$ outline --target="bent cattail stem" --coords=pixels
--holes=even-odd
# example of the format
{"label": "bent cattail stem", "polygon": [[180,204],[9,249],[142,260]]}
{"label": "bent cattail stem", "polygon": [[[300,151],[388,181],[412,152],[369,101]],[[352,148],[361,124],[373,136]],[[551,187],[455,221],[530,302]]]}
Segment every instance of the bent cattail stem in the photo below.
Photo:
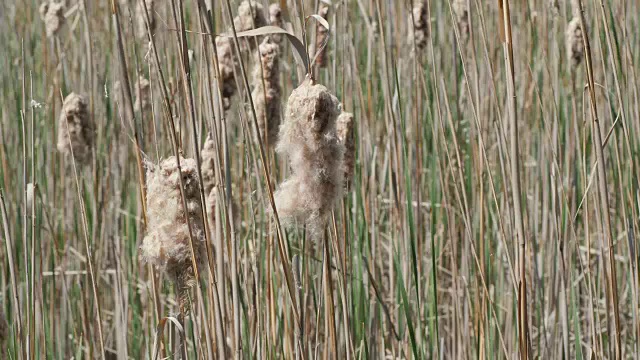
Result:
{"label": "bent cattail stem", "polygon": [[156,21],[154,5],[154,0],[147,0],[141,1],[137,0],[136,3],[137,4],[135,10],[137,31],[136,35],[142,39],[147,39],[147,29],[145,19],[145,10],[143,6],[145,6],[149,17],[150,32],[154,34],[156,27]]}
{"label": "bent cattail stem", "polygon": [[[196,160],[180,158],[180,171],[175,155],[164,160],[158,165],[147,163],[147,176],[146,185],[147,189],[148,233],[144,238],[140,249],[142,258],[160,271],[166,274],[175,285],[182,309],[188,309],[188,289],[196,283],[195,273],[190,244],[190,222],[195,259],[200,274],[204,274],[207,268],[205,264],[206,253],[205,244],[205,230],[200,197],[200,184],[198,180]],[[181,196],[180,183],[181,176],[184,184],[184,194],[187,207],[185,212]]]}
{"label": "bent cattail stem", "polygon": [[[284,29],[284,25],[282,17],[282,10],[280,4],[274,3],[269,6],[269,20],[270,24]],[[282,41],[282,34],[271,34],[270,36],[276,44],[280,45]]]}
{"label": "bent cattail stem", "polygon": [[288,100],[285,120],[280,129],[280,139],[276,149],[278,153],[288,155],[292,174],[279,188],[275,195],[275,200],[279,214],[286,225],[296,220],[305,222],[313,237],[321,236],[326,216],[332,209],[336,200],[340,197],[343,187],[343,171],[342,162],[344,147],[338,140],[336,133],[336,120],[341,111],[338,99],[324,86],[315,83],[308,77],[299,87],[294,90]]}
{"label": "bent cattail stem", "polygon": [[583,35],[579,15],[573,18],[569,23],[566,30],[566,39],[567,55],[570,60],[572,68],[577,68],[581,63],[584,57],[584,50]]}
{"label": "bent cattail stem", "polygon": [[144,77],[140,76],[138,81],[135,85],[135,97],[134,109],[137,111],[143,111],[144,113],[148,113],[152,110],[151,103],[151,93],[150,82]]}
{"label": "bent cattail stem", "polygon": [[[322,68],[327,67],[327,51],[326,51],[328,44],[329,31],[330,30],[319,24],[316,27],[316,32],[315,45],[313,45],[309,52],[315,59],[315,64]],[[327,4],[321,3],[320,7],[317,14],[326,20],[328,20],[329,7]]]}
{"label": "bent cattail stem", "polygon": [[408,22],[409,26],[408,31],[408,41],[409,45],[413,46],[415,42],[415,47],[419,50],[423,49],[427,46],[429,34],[428,21],[429,23],[427,7],[423,1],[419,1],[414,4],[412,11],[412,14],[409,14]]}
{"label": "bent cattail stem", "polygon": [[64,10],[65,5],[64,2],[59,2],[49,1],[41,4],[39,10],[41,18],[45,24],[45,28],[46,36],[49,37],[55,36],[64,23],[65,23]]}
{"label": "bent cattail stem", "polygon": [[354,120],[353,114],[348,112],[343,112],[337,117],[336,127],[337,135],[340,142],[344,147],[345,152],[344,153],[343,161],[344,177],[345,184],[352,180],[355,162],[355,147]]}
{"label": "bent cattail stem", "polygon": [[467,0],[453,0],[452,5],[453,11],[456,17],[456,21],[460,32],[460,36],[462,40],[466,42],[469,37],[470,28],[469,19],[469,9]]}
{"label": "bent cattail stem", "polygon": [[259,57],[256,61],[253,76],[254,89],[252,95],[257,116],[258,124],[264,143],[270,147],[276,145],[280,121],[281,99],[281,91],[279,79],[279,46],[271,40],[270,36],[264,38],[259,47]]}
{"label": "bent cattail stem", "polygon": [[203,188],[205,194],[209,194],[217,183],[215,176],[215,158],[217,153],[214,146],[215,145],[211,134],[208,135],[201,151],[201,167],[203,182]]}
{"label": "bent cattail stem", "polygon": [[233,44],[231,39],[227,37],[216,37],[217,58],[219,67],[219,80],[221,88],[222,101],[224,110],[228,110],[231,105],[231,98],[236,93],[237,87],[234,75],[234,68],[235,64],[233,54]]}
{"label": "bent cattail stem", "polygon": [[66,155],[73,155],[76,162],[80,164],[86,164],[92,159],[94,135],[95,130],[90,118],[87,101],[85,97],[71,92],[64,100],[58,126],[58,140],[57,147],[60,152]]}

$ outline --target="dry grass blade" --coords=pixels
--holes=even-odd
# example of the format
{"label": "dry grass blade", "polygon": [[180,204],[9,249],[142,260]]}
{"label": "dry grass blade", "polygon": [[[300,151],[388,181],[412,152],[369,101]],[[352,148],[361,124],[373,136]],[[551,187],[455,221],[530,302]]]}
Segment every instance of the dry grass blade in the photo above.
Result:
{"label": "dry grass blade", "polygon": [[296,59],[305,69],[309,69],[309,57],[304,45],[296,36],[279,27],[269,25],[254,29],[230,34],[219,34],[223,37],[236,37],[240,38],[249,37],[253,37],[277,34],[285,35],[290,42],[296,52]]}

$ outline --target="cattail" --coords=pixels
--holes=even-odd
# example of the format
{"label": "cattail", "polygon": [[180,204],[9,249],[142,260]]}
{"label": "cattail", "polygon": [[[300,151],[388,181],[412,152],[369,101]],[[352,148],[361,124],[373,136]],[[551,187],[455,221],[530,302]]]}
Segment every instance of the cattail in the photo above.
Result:
{"label": "cattail", "polygon": [[147,0],[141,1],[137,0],[135,10],[137,31],[136,35],[140,38],[145,39],[148,37],[147,32],[145,10],[143,6],[146,6],[147,13],[149,16],[149,22],[151,34],[155,31],[156,27],[155,13],[154,6],[154,0]]}
{"label": "cattail", "polygon": [[222,101],[224,109],[229,110],[231,103],[231,97],[236,93],[237,88],[234,76],[234,68],[235,64],[233,54],[233,46],[232,39],[225,37],[217,37],[216,42],[217,58],[218,62],[221,88]]}
{"label": "cattail", "polygon": [[[188,289],[196,283],[195,273],[190,244],[190,233],[188,220],[190,224],[195,258],[199,274],[204,274],[207,268],[205,261],[206,254],[205,239],[205,231],[200,194],[200,185],[197,173],[197,165],[195,159],[187,159],[180,157],[180,171],[175,155],[164,160],[157,166],[153,164],[148,164],[146,185],[147,189],[148,234],[144,237],[140,250],[143,259],[167,275],[174,283],[180,298],[180,306],[186,310],[187,306]],[[180,188],[180,177],[184,184],[184,194],[187,206],[186,212],[183,206]]]}
{"label": "cattail", "polygon": [[417,49],[422,49],[426,47],[429,34],[429,30],[428,25],[429,21],[427,7],[423,1],[416,2],[408,19],[409,26],[408,33],[408,43],[413,46],[414,42]]}
{"label": "cattail", "polygon": [[151,112],[152,108],[151,103],[151,92],[150,83],[147,79],[140,75],[138,82],[134,83],[136,100],[135,98],[134,109],[137,111],[142,111],[147,114]]}
{"label": "cattail", "polygon": [[466,42],[468,39],[470,30],[469,26],[469,9],[467,0],[453,0],[451,4],[452,4],[452,8],[455,15],[458,28],[459,28],[461,39]]}
{"label": "cattail", "polygon": [[[261,4],[255,1],[243,1],[238,8],[238,14],[234,19],[234,25],[237,32],[245,31],[261,27],[267,25],[267,20],[264,14],[264,9]],[[243,53],[255,48],[256,44],[256,40],[253,38],[243,38],[239,40],[240,49]]]}
{"label": "cattail", "polygon": [[466,111],[464,110],[468,107],[469,99],[466,79],[463,77],[460,82],[460,84],[458,88],[458,106],[461,112],[462,111]]}
{"label": "cattail", "polygon": [[[276,26],[284,29],[284,23],[282,17],[282,10],[280,4],[274,3],[269,6],[269,21],[272,26]],[[282,34],[271,34],[270,36],[274,42],[280,45],[282,41]]]}
{"label": "cattail", "polygon": [[55,36],[61,27],[65,23],[64,10],[63,12],[65,6],[64,2],[58,2],[50,1],[42,3],[39,9],[41,19],[45,24],[45,28],[46,36],[49,37]]}
{"label": "cattail", "polygon": [[234,19],[234,23],[236,31],[240,32],[245,31],[264,26],[268,23],[267,22],[263,12],[263,6],[259,3],[255,1],[243,1],[238,8],[238,15]]}
{"label": "cattail", "polygon": [[276,150],[280,153],[288,156],[292,174],[279,188],[275,195],[278,212],[286,224],[296,220],[302,221],[307,224],[313,237],[319,235],[324,227],[324,220],[333,207],[336,200],[341,195],[343,186],[343,173],[342,162],[344,147],[338,140],[336,133],[336,119],[340,112],[339,100],[325,87],[308,78],[294,90],[288,100],[285,120],[280,129],[280,139]]}
{"label": "cattail", "polygon": [[[315,44],[309,52],[315,57],[315,64],[323,68],[327,66],[327,51],[326,51],[328,44],[327,42],[329,37],[329,31],[330,30],[319,24],[316,27],[316,35]],[[317,14],[326,20],[328,20],[329,7],[327,4],[321,3],[320,7]]]}
{"label": "cattail", "polygon": [[560,5],[559,0],[549,0],[548,3],[553,15],[558,15],[560,12]]}
{"label": "cattail", "polygon": [[215,175],[215,163],[216,151],[214,145],[215,145],[211,134],[208,135],[201,151],[201,169],[203,181],[203,187],[205,194],[209,194],[216,184],[217,183]]}
{"label": "cattail", "polygon": [[58,142],[57,147],[60,152],[66,155],[73,154],[75,161],[81,164],[87,164],[92,158],[94,135],[94,126],[90,118],[87,101],[85,97],[71,92],[64,100],[58,126]]}
{"label": "cattail", "polygon": [[569,23],[566,30],[566,39],[567,55],[571,62],[571,66],[574,68],[578,67],[582,61],[584,56],[584,49],[583,36],[580,19],[579,15],[573,18]]}
{"label": "cattail", "polygon": [[264,142],[270,146],[276,145],[277,140],[280,120],[281,100],[281,91],[279,79],[279,46],[271,40],[270,36],[264,38],[259,47],[259,57],[255,63],[253,74],[254,89],[252,95],[257,116],[258,124]]}
{"label": "cattail", "polygon": [[343,162],[344,176],[345,182],[352,179],[354,171],[355,159],[355,145],[354,122],[354,117],[352,113],[346,112],[343,111],[338,117],[336,123],[336,128],[337,136],[340,142],[344,147],[345,152],[344,153]]}

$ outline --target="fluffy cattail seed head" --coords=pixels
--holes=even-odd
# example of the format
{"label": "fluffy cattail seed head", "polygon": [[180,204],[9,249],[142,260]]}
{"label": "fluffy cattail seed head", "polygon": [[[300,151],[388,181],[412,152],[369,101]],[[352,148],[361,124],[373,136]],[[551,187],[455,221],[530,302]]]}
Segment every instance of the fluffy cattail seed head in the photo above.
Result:
{"label": "fluffy cattail seed head", "polygon": [[64,2],[59,2],[49,1],[41,4],[39,10],[41,19],[45,24],[45,30],[47,37],[55,36],[63,24],[65,23],[64,10],[65,5]]}
{"label": "fluffy cattail seed head", "polygon": [[234,68],[235,64],[233,54],[233,44],[231,39],[227,37],[217,37],[216,41],[217,57],[219,68],[222,100],[224,109],[228,110],[231,104],[231,98],[236,92],[237,88],[234,76]]}
{"label": "fluffy cattail seed head", "polygon": [[340,112],[339,100],[323,85],[315,84],[308,77],[300,86],[293,91],[288,100],[285,120],[280,129],[280,139],[276,150],[280,153],[288,155],[292,174],[280,187],[275,196],[278,212],[286,224],[296,220],[306,222],[312,235],[319,235],[323,229],[325,217],[331,210],[343,191],[343,172],[342,161],[344,150],[336,135],[336,119]]}
{"label": "fluffy cattail seed head", "polygon": [[215,161],[216,153],[213,139],[211,134],[208,135],[201,151],[201,167],[203,182],[203,187],[205,194],[209,194],[216,184],[217,182],[215,176]]}
{"label": "fluffy cattail seed head", "polygon": [[81,164],[87,164],[92,158],[94,135],[94,126],[90,118],[87,101],[85,97],[71,92],[64,100],[58,126],[58,142],[57,147],[60,152],[66,155],[70,155],[73,151],[74,160]]}
{"label": "fluffy cattail seed head", "polygon": [[[189,287],[195,284],[195,271],[193,267],[188,220],[190,224],[195,257],[200,275],[205,273],[207,268],[205,264],[206,252],[205,241],[206,237],[200,195],[200,185],[197,174],[197,165],[194,159],[180,158],[180,171],[175,155],[164,160],[158,165],[148,164],[146,185],[147,191],[148,231],[140,248],[142,258],[160,271],[165,273],[175,284],[181,300],[181,306],[186,307],[186,296]],[[184,209],[180,189],[180,177],[184,184],[184,194],[188,209]]]}
{"label": "fluffy cattail seed head", "polygon": [[354,117],[352,113],[347,112],[343,112],[337,117],[336,129],[338,138],[340,142],[344,147],[345,151],[343,159],[344,178],[345,182],[352,179],[354,171],[355,159],[355,144],[354,121]]}
{"label": "fluffy cattail seed head", "polygon": [[469,9],[468,5],[467,0],[452,0],[452,8],[454,13],[456,17],[456,21],[459,29],[461,38],[463,41],[467,41],[469,37],[470,28],[469,19]]}
{"label": "fluffy cattail seed head", "polygon": [[137,111],[142,111],[147,114],[151,112],[152,108],[151,103],[151,89],[149,80],[140,75],[138,82],[134,83],[135,94],[135,98],[134,109]]}
{"label": "fluffy cattail seed head", "polygon": [[560,5],[559,0],[549,0],[548,2],[551,10],[552,14],[557,16],[560,12]]}
{"label": "fluffy cattail seed head", "polygon": [[[271,25],[279,27],[284,28],[284,25],[282,17],[282,10],[280,4],[274,3],[269,6],[269,21]],[[282,34],[271,34],[270,36],[276,44],[280,44],[282,40]]]}
{"label": "fluffy cattail seed head", "polygon": [[267,21],[264,15],[264,10],[262,5],[256,1],[249,1],[245,0],[239,5],[238,10],[238,15],[234,19],[234,23],[235,29],[239,32],[261,27],[267,25]]}
{"label": "fluffy cattail seed head", "polygon": [[428,42],[429,32],[428,24],[429,22],[427,5],[422,1],[418,1],[414,3],[414,7],[412,10],[412,14],[409,14],[408,21],[409,26],[408,31],[408,42],[412,47],[415,41],[416,48],[420,50],[426,47]]}
{"label": "fluffy cattail seed head", "polygon": [[259,58],[255,63],[255,67],[253,73],[253,80],[254,88],[252,95],[256,112],[259,129],[265,143],[271,146],[276,145],[278,134],[278,130],[280,122],[281,98],[281,91],[279,79],[279,47],[269,36],[264,38],[259,47]]}
{"label": "fluffy cattail seed head", "polygon": [[574,68],[578,67],[582,61],[584,57],[584,50],[583,35],[580,20],[580,16],[573,18],[569,23],[566,30],[566,39],[567,55],[571,62],[571,66]]}

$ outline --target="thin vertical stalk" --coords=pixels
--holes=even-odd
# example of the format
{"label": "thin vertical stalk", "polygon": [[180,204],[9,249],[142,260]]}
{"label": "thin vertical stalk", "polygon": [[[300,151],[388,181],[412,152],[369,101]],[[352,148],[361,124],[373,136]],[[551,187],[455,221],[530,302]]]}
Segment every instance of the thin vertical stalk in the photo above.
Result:
{"label": "thin vertical stalk", "polygon": [[577,0],[579,8],[580,22],[585,50],[585,64],[587,75],[592,123],[592,134],[594,138],[597,163],[598,190],[600,210],[600,216],[603,218],[608,251],[608,267],[607,276],[609,285],[608,287],[610,300],[613,306],[615,330],[613,337],[615,342],[614,353],[614,358],[621,359],[621,347],[619,309],[617,289],[617,280],[615,262],[615,247],[613,241],[613,235],[610,216],[607,180],[606,177],[606,166],[603,148],[604,145],[599,121],[595,91],[595,82],[593,74],[593,63],[588,33],[586,28],[582,2],[581,0]]}
{"label": "thin vertical stalk", "polygon": [[504,28],[504,52],[506,68],[508,105],[510,138],[510,160],[511,184],[513,207],[513,213],[515,221],[516,239],[518,246],[518,263],[519,269],[518,300],[518,332],[520,353],[521,359],[529,359],[529,341],[527,303],[526,268],[526,241],[523,217],[524,215],[521,200],[521,191],[519,153],[519,144],[517,110],[517,101],[515,89],[512,30],[511,25],[509,0],[499,0],[502,10],[502,17]]}
{"label": "thin vertical stalk", "polygon": [[[17,340],[21,344],[23,335],[22,330],[22,313],[20,306],[18,295],[16,268],[15,269],[13,243],[11,235],[10,224],[7,213],[5,202],[4,192],[0,189],[0,208],[2,217],[4,232],[4,236],[8,260],[12,293],[12,302],[16,318],[15,324],[17,331]],[[18,359],[26,359],[25,348],[21,346],[18,355]]]}

